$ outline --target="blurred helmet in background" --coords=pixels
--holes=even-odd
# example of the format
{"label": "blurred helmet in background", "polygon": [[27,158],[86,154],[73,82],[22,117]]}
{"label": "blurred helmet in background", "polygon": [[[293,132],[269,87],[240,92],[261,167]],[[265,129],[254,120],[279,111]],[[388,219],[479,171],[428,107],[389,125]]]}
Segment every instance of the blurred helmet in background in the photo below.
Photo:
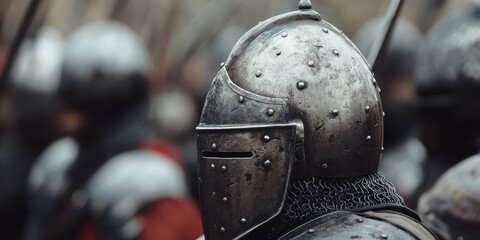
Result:
{"label": "blurred helmet in background", "polygon": [[190,135],[192,127],[196,121],[197,113],[195,102],[192,97],[181,91],[173,91],[169,92],[163,92],[153,97],[151,109],[150,113],[156,128],[161,136],[175,139],[181,137]]}
{"label": "blurred helmet in background", "polygon": [[418,94],[422,110],[421,114],[423,118],[446,127],[445,131],[456,131],[462,134],[480,134],[480,128],[478,124],[480,118],[480,8],[472,7],[458,14],[439,22],[428,34],[419,52],[418,59],[418,67],[416,73],[416,79]]}
{"label": "blurred helmet in background", "polygon": [[419,202],[418,211],[424,223],[442,239],[457,239],[470,240],[477,239],[480,234],[480,155],[476,155],[467,159],[456,165],[443,174],[434,186],[422,196]]}
{"label": "blurred helmet in background", "polygon": [[23,44],[14,65],[11,76],[10,87],[13,104],[14,127],[24,135],[30,139],[43,145],[48,143],[58,137],[57,122],[54,120],[58,110],[58,104],[55,99],[55,95],[58,91],[61,69],[61,63],[63,51],[63,40],[61,36],[55,29],[49,27],[45,27],[37,33],[36,38],[26,40]]}
{"label": "blurred helmet in background", "polygon": [[148,86],[149,56],[146,49],[138,35],[122,23],[110,21],[100,21],[85,26],[75,31],[66,42],[59,96],[62,102],[66,108],[81,112],[97,120],[104,119],[114,119],[128,112],[145,104],[148,96]]}

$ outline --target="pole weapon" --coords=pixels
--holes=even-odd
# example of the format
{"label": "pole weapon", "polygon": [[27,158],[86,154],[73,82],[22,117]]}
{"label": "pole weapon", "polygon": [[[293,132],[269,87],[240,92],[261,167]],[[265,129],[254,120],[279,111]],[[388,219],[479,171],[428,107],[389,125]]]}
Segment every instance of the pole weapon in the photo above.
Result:
{"label": "pole weapon", "polygon": [[0,92],[4,91],[7,85],[10,72],[15,61],[17,53],[20,47],[23,40],[27,34],[30,27],[36,14],[38,8],[42,0],[31,0],[20,24],[20,26],[15,35],[15,37],[11,47],[8,53],[7,57],[0,79]]}

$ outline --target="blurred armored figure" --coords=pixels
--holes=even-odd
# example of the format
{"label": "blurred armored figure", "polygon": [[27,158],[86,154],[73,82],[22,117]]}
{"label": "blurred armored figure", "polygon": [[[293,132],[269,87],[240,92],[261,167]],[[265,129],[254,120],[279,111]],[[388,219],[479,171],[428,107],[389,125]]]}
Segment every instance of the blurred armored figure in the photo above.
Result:
{"label": "blurred armored figure", "polygon": [[[426,44],[431,62],[427,62],[425,58],[420,58],[423,67],[419,73],[419,82],[426,104],[425,108],[428,114],[425,118],[430,125],[426,126],[425,133],[434,136],[425,139],[429,152],[429,166],[425,169],[431,176],[429,181],[425,183],[425,188],[429,188],[442,172],[450,166],[457,164],[440,177],[433,187],[421,197],[418,208],[421,216],[429,227],[442,239],[460,239],[464,240],[477,239],[480,234],[480,204],[479,181],[480,159],[478,155],[469,158],[458,164],[462,157],[477,153],[479,148],[478,144],[480,113],[480,6],[478,1],[473,1],[472,6],[452,17],[446,19],[439,23],[429,34]],[[435,122],[433,117],[439,117]]]}
{"label": "blurred armored figure", "polygon": [[429,228],[442,240],[471,240],[478,239],[480,232],[480,155],[475,155],[454,166],[441,176],[433,188],[423,195],[420,200],[418,210],[421,217]]}
{"label": "blurred armored figure", "polygon": [[[426,151],[424,146],[415,136],[416,125],[415,88],[415,59],[418,47],[422,39],[420,31],[408,21],[400,19],[395,26],[388,51],[379,68],[375,74],[382,89],[382,104],[386,114],[384,119],[385,125],[384,151],[380,167],[386,178],[394,184],[398,192],[404,199],[407,206],[414,208],[419,196],[415,195],[417,189],[423,179],[423,167],[426,157]],[[375,18],[364,25],[356,34],[355,42],[364,55],[368,54],[375,37],[383,23],[381,18]]]}
{"label": "blurred armored figure", "polygon": [[205,102],[199,125],[196,130],[198,134],[199,185],[203,224],[206,239],[415,239],[436,239],[422,224],[417,215],[403,205],[403,201],[394,188],[378,170],[383,141],[383,113],[377,84],[365,59],[353,44],[341,31],[322,19],[318,13],[312,10],[310,1],[300,1],[300,10],[280,15],[261,22],[239,40],[213,82]]}
{"label": "blurred armored figure", "polygon": [[455,164],[472,155],[478,153],[479,145],[480,128],[478,124],[480,120],[480,25],[480,8],[478,4],[473,4],[463,11],[440,22],[429,32],[424,43],[421,48],[418,57],[418,68],[416,73],[417,89],[420,106],[421,128],[420,137],[427,150],[428,155],[424,173],[425,179],[418,191],[421,193],[429,189],[442,173]]}
{"label": "blurred armored figure", "polygon": [[439,18],[439,14],[444,7],[448,1],[444,0],[420,0],[420,9],[421,15],[419,16],[420,24],[421,29],[425,30],[426,29],[428,30],[438,19]]}
{"label": "blurred armored figure", "polygon": [[200,214],[188,195],[181,162],[158,149],[148,139],[147,112],[149,56],[137,35],[124,25],[115,22],[101,21],[84,27],[73,33],[66,43],[64,53],[61,79],[58,94],[62,107],[59,117],[59,124],[62,130],[70,135],[73,139],[64,139],[54,143],[41,157],[30,175],[31,213],[26,239],[193,239],[201,235]]}
{"label": "blurred armored figure", "polygon": [[18,55],[11,75],[8,96],[11,106],[11,125],[0,141],[0,220],[0,235],[2,239],[21,239],[23,228],[27,213],[25,194],[28,173],[32,165],[41,152],[45,148],[60,135],[54,120],[55,114],[58,109],[54,96],[59,81],[62,49],[62,40],[59,34],[52,28],[43,28],[31,39],[25,40]]}

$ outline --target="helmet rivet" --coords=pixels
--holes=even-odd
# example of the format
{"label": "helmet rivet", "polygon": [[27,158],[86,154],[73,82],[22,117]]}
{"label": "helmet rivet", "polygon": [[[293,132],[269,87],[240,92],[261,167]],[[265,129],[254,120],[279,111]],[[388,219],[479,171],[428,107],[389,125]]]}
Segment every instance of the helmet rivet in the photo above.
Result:
{"label": "helmet rivet", "polygon": [[213,198],[216,198],[216,192],[213,192],[212,195]]}
{"label": "helmet rivet", "polygon": [[270,107],[267,111],[267,115],[269,116],[273,116],[274,114],[274,110],[271,108]]}
{"label": "helmet rivet", "polygon": [[327,33],[330,31],[326,28],[323,28],[323,30],[326,34]]}
{"label": "helmet rivet", "polygon": [[322,168],[325,169],[329,168],[328,167],[328,165],[326,164],[322,164]]}
{"label": "helmet rivet", "polygon": [[225,66],[225,62],[222,62],[220,65],[220,67],[224,67]]}
{"label": "helmet rivet", "polygon": [[240,220],[242,224],[246,224],[246,222],[247,222],[245,218],[243,218]]}
{"label": "helmet rivet", "polygon": [[297,88],[300,90],[302,90],[306,88],[306,83],[303,81],[299,81],[297,84]]}
{"label": "helmet rivet", "polygon": [[334,48],[333,53],[334,55],[339,56],[339,51],[335,49]]}
{"label": "helmet rivet", "polygon": [[282,52],[279,50],[277,50],[276,53],[277,56],[281,55]]}
{"label": "helmet rivet", "polygon": [[264,163],[264,167],[268,167],[267,168],[272,166],[272,162],[269,160],[265,160],[267,161],[264,161],[263,165]]}
{"label": "helmet rivet", "polygon": [[263,137],[263,139],[265,142],[269,142],[270,140],[270,136],[266,135]]}
{"label": "helmet rivet", "polygon": [[381,237],[383,239],[388,239],[388,238],[387,234],[381,234],[380,238]]}
{"label": "helmet rivet", "polygon": [[310,234],[314,233],[314,230],[313,229],[309,229],[308,232]]}
{"label": "helmet rivet", "polygon": [[332,115],[333,117],[337,117],[339,115],[339,111],[336,109],[332,111]]}
{"label": "helmet rivet", "polygon": [[212,143],[211,147],[214,151],[217,147],[218,146],[214,143]]}
{"label": "helmet rivet", "polygon": [[213,164],[210,165],[211,170],[214,170],[215,169],[215,165]]}
{"label": "helmet rivet", "polygon": [[381,93],[382,92],[381,88],[378,88],[378,92]]}
{"label": "helmet rivet", "polygon": [[374,77],[372,81],[375,86],[377,85],[377,82],[375,78]]}
{"label": "helmet rivet", "polygon": [[366,139],[368,141],[369,141],[373,138],[371,136],[367,136]]}
{"label": "helmet rivet", "polygon": [[384,147],[382,145],[381,150],[381,152],[384,152]]}
{"label": "helmet rivet", "polygon": [[383,117],[385,117],[385,112],[381,113],[383,114]]}
{"label": "helmet rivet", "polygon": [[227,230],[223,227],[221,227],[220,230],[221,232],[225,232]]}
{"label": "helmet rivet", "polygon": [[261,71],[257,71],[255,74],[256,77],[261,77],[262,76],[262,72]]}
{"label": "helmet rivet", "polygon": [[366,106],[365,109],[366,112],[369,112],[370,111],[370,107],[368,106]]}
{"label": "helmet rivet", "polygon": [[227,168],[226,166],[222,166],[221,169],[222,172],[226,172]]}
{"label": "helmet rivet", "polygon": [[286,32],[284,32],[280,35],[285,38],[286,37],[288,36],[288,33]]}
{"label": "helmet rivet", "polygon": [[363,223],[363,219],[361,218],[357,218],[354,220],[358,223]]}
{"label": "helmet rivet", "polygon": [[243,103],[244,101],[244,97],[243,96],[239,96],[238,101],[240,102],[238,103]]}
{"label": "helmet rivet", "polygon": [[311,4],[310,0],[300,0],[299,4],[298,6],[300,10],[307,10],[312,8],[312,4]]}
{"label": "helmet rivet", "polygon": [[314,66],[314,62],[311,60],[309,61],[307,62],[309,63],[307,63],[309,67],[313,67]]}
{"label": "helmet rivet", "polygon": [[228,198],[227,197],[223,197],[222,201],[224,202],[222,203],[228,203]]}

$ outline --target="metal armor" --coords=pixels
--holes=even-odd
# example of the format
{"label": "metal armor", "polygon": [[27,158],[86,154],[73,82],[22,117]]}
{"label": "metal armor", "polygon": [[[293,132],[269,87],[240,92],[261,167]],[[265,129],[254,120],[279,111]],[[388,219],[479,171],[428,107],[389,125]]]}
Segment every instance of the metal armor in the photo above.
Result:
{"label": "metal armor", "polygon": [[[416,73],[417,88],[422,110],[422,115],[447,125],[452,130],[461,131],[465,134],[471,134],[476,128],[480,115],[479,96],[480,86],[479,82],[480,76],[480,60],[478,56],[480,52],[478,45],[480,38],[480,7],[472,5],[460,13],[439,22],[428,34],[425,42],[420,49],[418,57],[418,67]],[[479,134],[478,130],[473,133]]]}
{"label": "metal armor", "polygon": [[[387,114],[384,120],[385,131],[384,144],[385,150],[383,154],[380,169],[394,185],[409,207],[415,207],[419,196],[415,192],[424,179],[423,166],[426,159],[426,150],[420,141],[414,136],[418,119],[415,104],[415,84],[414,79],[416,54],[422,39],[422,34],[416,26],[405,20],[399,19],[395,25],[388,50],[376,74],[377,78],[382,89],[382,102],[384,110]],[[362,26],[355,36],[355,43],[364,54],[368,53],[376,34],[383,24],[380,18],[375,18]],[[398,169],[407,169],[404,171]]]}
{"label": "metal armor", "polygon": [[376,240],[380,239],[399,240],[432,240],[436,239],[429,230],[422,225],[419,220],[413,218],[406,214],[385,210],[381,211],[370,211],[358,213],[344,211],[340,211],[325,215],[309,222],[291,231],[279,239],[282,240],[316,240],[324,239],[328,240],[345,239],[353,239]]}
{"label": "metal armor", "polygon": [[[312,220],[298,227],[279,238],[281,240],[288,240],[292,239],[301,240],[330,239],[334,240],[341,239],[357,239],[376,240],[380,239],[401,240],[435,240],[437,239],[430,230],[423,226],[418,217],[415,213],[408,209],[389,209],[384,206],[383,206],[363,212],[337,211]],[[196,240],[205,240],[204,235]]]}
{"label": "metal armor", "polygon": [[155,200],[162,198],[185,198],[188,194],[185,178],[183,171],[175,162],[164,155],[143,150],[137,150],[119,154],[107,162],[89,181],[85,189],[74,193],[74,200],[77,208],[87,207],[93,212],[93,216],[99,226],[100,231],[98,236],[102,239],[136,239],[140,234],[142,227],[142,222],[136,218],[136,214],[144,207]]}
{"label": "metal armor", "polygon": [[456,165],[443,174],[433,187],[421,197],[419,202],[418,211],[424,223],[442,239],[449,240],[458,240],[456,239],[469,240],[477,239],[480,234],[480,191],[480,176],[478,171],[480,168],[480,155],[476,155],[467,159]]}
{"label": "metal armor", "polygon": [[[413,135],[416,114],[413,100],[415,96],[414,83],[415,58],[419,44],[421,43],[422,37],[420,30],[413,24],[405,20],[399,19],[396,23],[391,38],[388,50],[378,70],[375,74],[382,89],[382,102],[385,112],[388,114],[385,119],[385,134],[384,145],[387,150],[403,142]],[[368,53],[379,29],[381,29],[383,22],[381,18],[376,18],[369,21],[358,30],[355,36],[355,43],[364,55]]]}
{"label": "metal armor", "polygon": [[480,136],[480,129],[478,125],[480,118],[480,57],[480,6],[472,5],[459,13],[443,20],[430,30],[424,43],[421,47],[418,57],[418,67],[416,73],[416,79],[422,127],[420,133],[421,139],[427,149],[428,155],[424,170],[425,179],[417,192],[421,194],[429,189],[445,171],[457,163],[468,157],[478,153],[479,149],[478,137]]}
{"label": "metal armor", "polygon": [[59,93],[60,100],[67,108],[82,112],[96,118],[98,120],[103,118],[116,119],[121,115],[133,109],[144,107],[148,94],[147,88],[148,82],[147,77],[150,64],[148,52],[137,34],[122,23],[110,21],[100,21],[85,26],[75,31],[66,42]]}
{"label": "metal armor", "polygon": [[[135,217],[141,209],[155,200],[163,198],[182,198],[188,195],[184,173],[180,166],[166,156],[146,150],[135,150],[119,154],[108,160],[89,180],[84,188],[76,190],[72,197],[73,212],[77,214],[90,214],[97,227],[98,235],[101,239],[136,239],[142,228],[142,223]],[[29,220],[26,239],[40,239],[44,236],[46,221],[52,216],[60,198],[68,186],[68,171],[74,163],[75,158],[78,153],[78,147],[72,139],[67,138],[56,141],[44,152],[34,166],[29,179],[29,189],[31,213]]]}
{"label": "metal armor", "polygon": [[14,118],[13,129],[19,133],[23,137],[27,144],[31,145],[38,149],[38,153],[60,136],[59,131],[55,123],[55,116],[58,112],[58,105],[55,96],[60,80],[63,40],[58,31],[48,27],[43,27],[37,34],[35,39],[31,39],[24,41],[12,69],[10,87],[10,94],[13,104],[13,112]]}
{"label": "metal armor", "polygon": [[76,142],[70,138],[62,138],[54,142],[43,151],[35,162],[31,169],[28,179],[27,191],[29,214],[25,231],[25,239],[29,240],[38,239],[46,238],[45,223],[49,219],[53,217],[61,196],[66,190],[68,186],[68,170],[74,162],[79,150]]}
{"label": "metal armor", "polygon": [[[284,224],[295,224],[304,222],[313,217],[340,209],[357,208],[383,203],[402,204],[402,200],[378,170],[383,141],[383,114],[378,85],[366,60],[350,40],[339,30],[327,22],[316,12],[312,10],[309,1],[300,1],[300,10],[280,15],[261,22],[240,39],[213,81],[197,128],[198,138],[199,183],[205,239],[236,239],[245,237],[253,231],[257,232],[281,215],[288,220],[278,220]],[[269,232],[275,229],[286,230],[275,225],[262,232]],[[265,239],[256,235],[252,239]]]}
{"label": "metal armor", "polygon": [[[2,109],[7,110],[2,115],[0,145],[0,215],[2,219],[0,226],[0,236],[5,239],[20,239],[22,234],[27,215],[25,190],[27,183],[27,177],[31,166],[42,150],[46,147],[60,135],[55,120],[55,115],[58,110],[58,105],[55,100],[55,91],[59,81],[62,50],[62,40],[59,33],[53,29],[45,27],[38,31],[34,38],[25,39],[21,45],[9,75],[8,86],[9,88],[2,92]],[[7,72],[7,62],[2,69]],[[9,126],[3,130],[4,124]],[[2,82],[0,88],[7,82]]]}

